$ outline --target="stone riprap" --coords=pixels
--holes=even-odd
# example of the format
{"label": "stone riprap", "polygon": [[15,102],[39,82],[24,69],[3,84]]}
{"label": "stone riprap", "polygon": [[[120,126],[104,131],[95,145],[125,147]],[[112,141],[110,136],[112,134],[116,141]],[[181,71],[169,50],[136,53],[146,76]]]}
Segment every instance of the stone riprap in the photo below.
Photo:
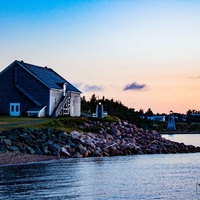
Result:
{"label": "stone riprap", "polygon": [[81,131],[73,131],[68,134],[61,130],[51,129],[27,129],[25,128],[15,129],[8,131],[2,131],[0,134],[0,152],[18,152],[28,154],[51,155],[58,157],[74,157],[79,158],[84,157],[115,156],[121,155],[144,154],[179,153],[191,153],[200,152],[200,147],[196,147],[192,145],[184,145],[186,144],[171,141],[164,138],[156,131],[143,130],[142,128],[137,128],[136,126],[125,121],[109,123],[107,122],[92,121],[94,122],[84,123],[79,127]]}

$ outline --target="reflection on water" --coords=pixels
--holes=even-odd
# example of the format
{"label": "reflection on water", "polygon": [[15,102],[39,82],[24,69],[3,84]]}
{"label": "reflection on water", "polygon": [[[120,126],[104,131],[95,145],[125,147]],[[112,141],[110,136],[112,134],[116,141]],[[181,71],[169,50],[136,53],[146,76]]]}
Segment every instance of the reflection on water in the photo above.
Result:
{"label": "reflection on water", "polygon": [[[6,196],[12,199],[16,198],[17,199],[24,199],[32,197],[34,199],[39,198],[37,199],[44,198],[59,197],[71,198],[78,197],[78,193],[74,193],[71,189],[72,183],[74,184],[73,187],[76,187],[79,180],[76,175],[78,175],[73,168],[74,163],[73,159],[69,166],[61,163],[51,162],[35,164],[28,164],[5,167],[2,167],[3,171],[1,173],[0,192],[0,196]],[[67,169],[67,171],[63,170]]]}
{"label": "reflection on water", "polygon": [[191,199],[196,199],[196,185],[198,178],[200,159],[199,160],[200,153],[194,154],[140,155],[132,156],[76,159],[68,159],[28,164],[5,166],[0,166],[0,199],[84,199],[89,200],[93,199],[97,200],[118,199]]}

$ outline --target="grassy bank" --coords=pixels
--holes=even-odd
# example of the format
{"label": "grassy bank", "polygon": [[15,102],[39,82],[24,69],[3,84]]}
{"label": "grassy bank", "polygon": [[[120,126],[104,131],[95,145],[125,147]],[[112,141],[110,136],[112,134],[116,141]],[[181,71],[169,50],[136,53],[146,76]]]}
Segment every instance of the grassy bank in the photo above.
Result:
{"label": "grassy bank", "polygon": [[61,130],[64,130],[65,132],[69,132],[73,130],[79,130],[79,126],[85,122],[89,122],[90,120],[94,121],[95,120],[106,121],[111,122],[118,121],[120,120],[116,117],[112,116],[108,116],[103,119],[92,118],[80,117],[70,117],[50,118],[41,118],[21,117],[16,117],[4,116],[0,116],[0,131],[13,129],[16,128],[34,128],[38,129],[47,128],[53,128]]}

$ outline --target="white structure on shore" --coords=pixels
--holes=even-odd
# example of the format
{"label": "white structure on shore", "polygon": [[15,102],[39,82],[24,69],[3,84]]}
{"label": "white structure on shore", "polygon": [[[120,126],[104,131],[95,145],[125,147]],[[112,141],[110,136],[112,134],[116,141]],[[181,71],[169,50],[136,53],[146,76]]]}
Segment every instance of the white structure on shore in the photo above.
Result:
{"label": "white structure on shore", "polygon": [[170,111],[170,113],[168,117],[168,121],[167,130],[171,130],[170,131],[176,130],[174,118],[173,111]]}

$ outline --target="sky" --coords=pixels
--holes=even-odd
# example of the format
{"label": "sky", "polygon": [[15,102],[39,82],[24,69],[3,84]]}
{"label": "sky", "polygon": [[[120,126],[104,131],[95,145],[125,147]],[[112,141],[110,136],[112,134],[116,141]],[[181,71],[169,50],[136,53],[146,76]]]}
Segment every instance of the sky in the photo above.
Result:
{"label": "sky", "polygon": [[185,113],[190,109],[200,110],[200,0],[170,0],[164,1],[146,0],[31,0],[0,0],[0,72],[15,60],[21,60],[25,62],[41,66],[48,66],[54,70],[80,90],[88,101],[94,93],[99,99],[103,97],[119,101],[127,107],[146,111],[150,108],[155,113],[167,113],[171,110],[181,113]]}

